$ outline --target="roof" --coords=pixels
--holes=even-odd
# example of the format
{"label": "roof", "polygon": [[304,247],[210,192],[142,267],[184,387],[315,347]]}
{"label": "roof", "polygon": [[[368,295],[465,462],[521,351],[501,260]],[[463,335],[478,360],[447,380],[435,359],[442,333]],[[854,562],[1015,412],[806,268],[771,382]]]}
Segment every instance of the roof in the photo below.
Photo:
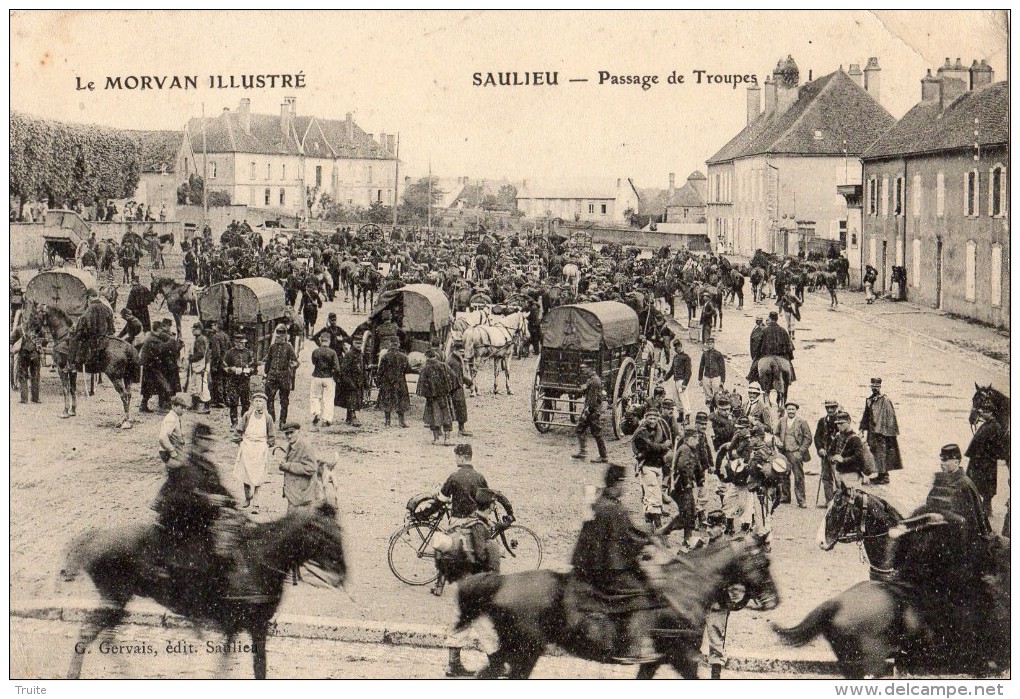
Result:
{"label": "roof", "polygon": [[410,284],[397,289],[384,291],[378,297],[370,317],[372,321],[397,298],[401,298],[404,306],[401,330],[413,332],[428,332],[434,327],[437,331],[452,323],[452,314],[447,296],[440,288],[427,284]]}
{"label": "roof", "polygon": [[395,159],[395,155],[388,153],[383,147],[352,121],[352,136],[348,137],[346,120],[327,119],[315,117],[314,119],[327,144],[338,157],[343,158],[372,159]]}
{"label": "roof", "polygon": [[609,350],[633,344],[640,341],[640,326],[636,312],[625,304],[613,301],[558,306],[550,310],[542,322],[543,347],[558,349],[576,349],[590,351],[601,351],[603,345]]}
{"label": "roof", "polygon": [[983,146],[1008,143],[1009,81],[1001,81],[966,92],[950,104],[944,111],[940,109],[938,101],[917,103],[904,117],[877,140],[863,155],[862,159],[874,159],[898,155],[973,148],[975,123],[978,118],[978,143]]}
{"label": "roof", "polygon": [[189,120],[187,129],[194,143],[201,149],[211,153],[250,153],[268,155],[299,155],[301,150],[293,128],[284,136],[280,115],[250,113],[250,131],[246,132],[241,128],[240,113],[225,111],[215,118],[205,118],[205,132],[203,141],[202,118],[193,118]]}
{"label": "roof", "polygon": [[714,164],[757,155],[806,155],[859,156],[885,132],[896,120],[869,94],[843,71],[839,70],[799,87],[798,99],[782,113],[761,114],[705,162]]}
{"label": "roof", "polygon": [[[655,224],[656,228],[655,232],[664,233],[681,236],[706,236],[708,233],[708,228],[705,222],[700,223],[692,222],[666,222]],[[651,232],[650,225],[641,230]]]}
{"label": "roof", "polygon": [[[618,196],[618,189],[615,178],[604,178],[585,181],[556,181],[552,180],[530,183],[518,192],[517,199],[602,199],[615,200]],[[630,180],[623,180],[621,186],[626,182],[633,186]]]}
{"label": "roof", "polygon": [[704,174],[697,170],[688,175],[687,181],[696,180],[707,180],[707,178]]}
{"label": "roof", "polygon": [[65,268],[57,270],[43,271],[33,277],[25,284],[25,299],[32,302],[52,304],[73,316],[77,316],[83,313],[87,304],[86,290],[97,288],[96,278],[89,272],[73,268]]}
{"label": "roof", "polygon": [[135,142],[138,148],[137,155],[141,173],[172,173],[176,171],[178,155],[186,134],[182,131],[158,130],[154,131],[134,130],[126,130],[124,133]]}
{"label": "roof", "polygon": [[706,206],[706,202],[690,182],[689,182],[682,187],[674,191],[673,195],[666,200],[665,207],[679,207],[698,208]]}

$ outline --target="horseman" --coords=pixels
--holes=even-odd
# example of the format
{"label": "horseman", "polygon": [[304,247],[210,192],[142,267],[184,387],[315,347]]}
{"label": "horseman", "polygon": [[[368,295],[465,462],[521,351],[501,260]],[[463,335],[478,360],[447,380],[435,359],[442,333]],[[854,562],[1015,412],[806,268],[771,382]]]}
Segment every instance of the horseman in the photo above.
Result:
{"label": "horseman", "polygon": [[[770,365],[776,367],[776,371],[784,377],[786,390],[796,378],[792,363],[794,356],[794,349],[792,341],[788,332],[778,324],[778,312],[774,311],[769,313],[768,321],[761,333],[758,344],[758,358],[754,360],[747,378],[749,382],[761,382],[760,366],[764,360]],[[785,395],[779,398],[785,399]]]}
{"label": "horseman", "polygon": [[610,617],[619,619],[617,637],[626,642],[617,645],[625,650],[616,659],[627,664],[641,664],[658,660],[650,634],[655,617],[648,584],[640,565],[642,551],[651,541],[648,533],[634,526],[621,502],[622,484],[626,472],[623,466],[610,463],[604,477],[605,486],[593,507],[594,518],[583,524],[572,557],[575,578],[584,585],[588,585],[609,599]]}
{"label": "horseman", "polygon": [[76,327],[75,336],[78,343],[78,352],[75,364],[79,365],[84,364],[86,373],[99,373],[102,369],[103,352],[105,351],[109,336],[115,334],[113,311],[101,299],[96,289],[88,289],[87,294],[88,304]]}

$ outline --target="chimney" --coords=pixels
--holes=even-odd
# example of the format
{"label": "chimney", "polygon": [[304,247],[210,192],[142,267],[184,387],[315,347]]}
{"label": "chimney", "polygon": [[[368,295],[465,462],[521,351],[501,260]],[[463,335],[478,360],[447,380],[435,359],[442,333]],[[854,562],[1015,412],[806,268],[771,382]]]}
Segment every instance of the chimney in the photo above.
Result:
{"label": "chimney", "polygon": [[864,71],[864,88],[872,97],[876,102],[881,103],[880,96],[880,70],[877,57],[870,57]]}
{"label": "chimney", "polygon": [[849,68],[848,75],[857,85],[863,88],[864,86],[864,77],[859,64],[852,63]]}
{"label": "chimney", "polygon": [[228,107],[224,107],[223,110],[223,114],[228,114],[230,111]]}
{"label": "chimney", "polygon": [[968,90],[970,75],[958,57],[954,66],[947,57],[943,66],[938,69],[937,74],[941,82],[940,101],[940,109],[944,110],[949,105]]}
{"label": "chimney", "polygon": [[921,97],[922,102],[938,102],[940,95],[941,84],[939,79],[933,76],[929,68],[927,74],[921,81],[922,92]]}
{"label": "chimney", "polygon": [[764,114],[767,116],[773,114],[776,110],[776,103],[777,99],[776,88],[776,84],[772,80],[771,76],[767,76],[764,87]]}
{"label": "chimney", "polygon": [[240,126],[243,132],[250,135],[251,131],[250,98],[242,98],[239,103],[238,111]]}
{"label": "chimney", "polygon": [[281,107],[281,129],[284,137],[289,136],[291,132],[294,118],[296,97],[284,97]]}
{"label": "chimney", "polygon": [[396,143],[397,139],[395,134],[389,134],[388,137],[388,147],[387,149],[390,154],[396,155]]}
{"label": "chimney", "polygon": [[972,65],[969,71],[970,75],[970,89],[973,90],[992,83],[994,79],[994,73],[992,69],[983,58],[980,64],[975,60]]}
{"label": "chimney", "polygon": [[773,75],[776,91],[776,111],[783,114],[797,99],[799,92],[799,70],[792,56],[788,55],[787,59],[779,61]]}
{"label": "chimney", "polygon": [[675,173],[670,172],[668,177],[669,185],[668,191],[671,196],[675,190]]}
{"label": "chimney", "polygon": [[621,178],[617,178],[616,183],[616,187],[618,191],[621,187],[622,180]]}
{"label": "chimney", "polygon": [[758,117],[761,111],[761,106],[760,102],[761,96],[761,89],[756,85],[752,85],[747,88],[747,109],[746,122],[748,126]]}
{"label": "chimney", "polygon": [[381,131],[379,139],[379,144],[385,153],[387,150],[387,134],[382,132]]}
{"label": "chimney", "polygon": [[810,83],[813,79],[813,72],[810,68],[809,71],[807,82],[809,82]]}
{"label": "chimney", "polygon": [[353,114],[347,111],[346,116],[345,126],[346,136],[349,142],[353,142],[354,138],[354,129]]}

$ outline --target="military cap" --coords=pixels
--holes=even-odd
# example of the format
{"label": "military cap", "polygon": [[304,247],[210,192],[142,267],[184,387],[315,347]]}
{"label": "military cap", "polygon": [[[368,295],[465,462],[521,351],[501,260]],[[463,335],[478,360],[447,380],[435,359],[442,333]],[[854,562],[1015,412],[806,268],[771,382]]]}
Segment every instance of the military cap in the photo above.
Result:
{"label": "military cap", "polygon": [[708,414],[700,410],[695,417],[695,422],[702,424],[707,424],[708,420]]}
{"label": "military cap", "polygon": [[832,407],[838,407],[839,405],[838,401],[833,400],[829,399],[831,400],[826,400],[823,404],[825,408]]}
{"label": "military cap", "polygon": [[676,404],[673,398],[664,398],[662,401],[662,406],[670,408],[675,407]]}
{"label": "military cap", "polygon": [[660,385],[655,387],[653,394],[664,394],[665,390],[664,386]]}
{"label": "military cap", "polygon": [[940,449],[940,459],[943,460],[962,459],[962,455],[960,447],[956,444],[947,444]]}
{"label": "military cap", "polygon": [[276,334],[287,334],[288,328],[286,324],[281,323],[276,326],[275,331]]}
{"label": "military cap", "polygon": [[239,332],[238,332],[233,335],[233,340],[238,341],[247,341],[248,338],[243,333]]}
{"label": "military cap", "polygon": [[188,394],[181,392],[174,395],[171,400],[171,405],[178,405],[183,407],[187,407],[189,403],[189,398]]}
{"label": "military cap", "polygon": [[785,407],[794,407],[794,408],[799,410],[799,404],[793,401],[787,401],[785,405]]}
{"label": "military cap", "polygon": [[473,453],[472,446],[466,443],[460,443],[455,446],[454,450],[454,454],[460,456],[472,457]]}
{"label": "military cap", "polygon": [[752,424],[747,416],[742,416],[736,420],[736,427],[748,427]]}
{"label": "military cap", "polygon": [[776,311],[772,311],[770,312],[769,313],[769,318],[773,320],[778,320],[778,312]]}
{"label": "military cap", "polygon": [[282,431],[287,434],[292,433],[301,429],[300,423],[294,422],[285,422],[281,427]]}
{"label": "military cap", "polygon": [[851,420],[850,415],[845,411],[841,410],[836,413],[834,417],[835,422],[850,422]]}
{"label": "military cap", "polygon": [[728,397],[720,395],[716,397],[716,407],[725,406],[730,406],[730,402]]}
{"label": "military cap", "polygon": [[610,463],[606,470],[604,477],[604,484],[607,486],[611,486],[624,480],[626,475],[626,470],[624,466],[614,463]]}
{"label": "military cap", "polygon": [[328,319],[335,319],[337,318],[337,314],[334,312],[330,312],[328,315]]}
{"label": "military cap", "polygon": [[870,383],[873,387],[882,385],[882,379],[880,378],[871,378]]}

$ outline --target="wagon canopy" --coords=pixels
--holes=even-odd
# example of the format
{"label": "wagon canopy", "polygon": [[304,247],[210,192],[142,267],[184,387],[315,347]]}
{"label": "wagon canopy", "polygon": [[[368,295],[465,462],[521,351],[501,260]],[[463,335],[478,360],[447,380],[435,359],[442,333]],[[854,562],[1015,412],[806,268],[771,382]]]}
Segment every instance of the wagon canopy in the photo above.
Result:
{"label": "wagon canopy", "polygon": [[41,272],[28,281],[25,288],[25,300],[33,303],[54,305],[74,317],[80,316],[86,310],[88,289],[97,289],[96,279],[88,271],[71,268]]}
{"label": "wagon canopy", "polygon": [[638,317],[634,310],[622,303],[611,301],[560,306],[552,309],[542,322],[543,346],[555,349],[570,349],[590,351],[599,351],[603,348],[614,349],[640,342],[640,327]]}
{"label": "wagon canopy", "polygon": [[198,301],[200,318],[204,323],[212,319],[221,320],[229,314],[233,323],[253,323],[275,320],[287,316],[285,292],[282,286],[273,280],[262,277],[253,277],[221,282],[209,286],[201,295]]}
{"label": "wagon canopy", "polygon": [[403,304],[403,314],[401,329],[407,332],[426,333],[434,329],[438,331],[452,324],[452,315],[448,298],[440,288],[426,284],[411,284],[396,289],[384,291],[380,294],[370,317],[371,322],[377,321],[381,312],[399,303]]}

